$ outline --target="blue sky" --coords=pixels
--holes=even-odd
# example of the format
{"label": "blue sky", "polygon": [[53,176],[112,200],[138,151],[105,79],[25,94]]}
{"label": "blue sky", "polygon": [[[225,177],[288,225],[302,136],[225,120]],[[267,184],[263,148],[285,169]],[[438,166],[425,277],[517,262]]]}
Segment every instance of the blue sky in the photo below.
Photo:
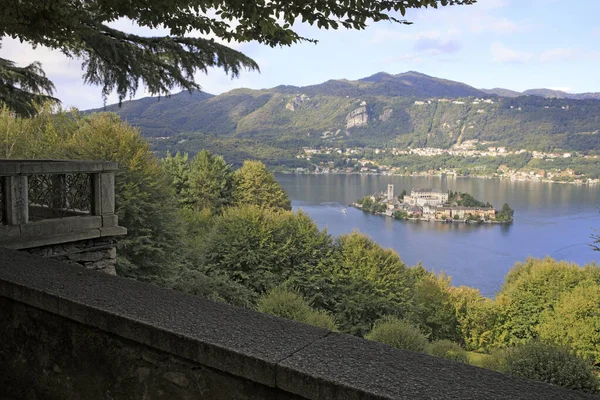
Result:
{"label": "blue sky", "polygon": [[[322,31],[307,25],[295,25],[300,34],[320,40],[318,44],[303,43],[287,48],[271,48],[254,43],[234,44],[235,48],[255,59],[261,67],[261,72],[243,72],[240,78],[232,80],[219,70],[212,70],[207,74],[197,74],[197,80],[206,92],[217,94],[239,87],[267,88],[283,84],[302,86],[339,78],[358,79],[382,71],[394,74],[411,70],[442,78],[460,81],[478,88],[501,87],[520,91],[543,87],[575,92],[600,92],[600,24],[596,21],[600,13],[600,0],[480,0],[474,5],[422,10],[408,10],[406,18],[415,23],[408,26],[383,22],[372,24],[364,31]],[[0,56],[12,59],[22,64],[39,59],[57,88],[56,96],[60,98],[65,106],[75,106],[83,109],[102,106],[103,101],[98,87],[83,85],[80,61],[66,59],[61,53],[40,47],[36,49],[9,39],[3,39]],[[114,25],[129,32],[152,34],[123,20]],[[135,98],[148,95],[141,89]],[[115,95],[109,97],[108,104],[116,101]]]}

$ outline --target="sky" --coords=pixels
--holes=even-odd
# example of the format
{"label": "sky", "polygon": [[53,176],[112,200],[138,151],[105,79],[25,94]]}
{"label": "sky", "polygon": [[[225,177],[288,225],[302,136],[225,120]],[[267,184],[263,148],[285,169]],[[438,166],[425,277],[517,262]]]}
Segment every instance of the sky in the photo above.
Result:
{"label": "sky", "polygon": [[[235,43],[233,47],[254,59],[260,65],[260,72],[244,71],[239,78],[232,79],[219,70],[211,69],[208,74],[198,73],[196,79],[206,93],[219,94],[235,88],[245,87],[255,89],[268,88],[283,84],[301,86],[320,83],[332,79],[359,79],[382,71],[395,74],[411,70],[437,77],[459,81],[478,88],[500,87],[520,91],[535,88],[550,88],[575,93],[600,91],[600,24],[596,22],[600,11],[600,0],[479,0],[475,5],[408,10],[405,16],[413,25],[402,25],[385,22],[373,23],[364,31],[338,30],[321,30],[301,23],[293,26],[301,35],[319,40],[318,44],[302,43],[287,47],[272,48],[255,43]],[[49,78],[56,84],[56,95],[66,107],[74,106],[83,109],[102,107],[104,103],[99,87],[84,85],[80,60],[66,58],[62,53],[42,47],[33,48],[29,45],[9,38],[3,38],[0,56],[24,65],[33,61],[40,61]],[[128,32],[146,35],[161,35],[166,31],[152,31],[137,26],[130,21],[121,20],[110,25]],[[149,95],[141,87],[134,99]],[[115,103],[118,97],[113,94],[107,100],[107,104]]]}

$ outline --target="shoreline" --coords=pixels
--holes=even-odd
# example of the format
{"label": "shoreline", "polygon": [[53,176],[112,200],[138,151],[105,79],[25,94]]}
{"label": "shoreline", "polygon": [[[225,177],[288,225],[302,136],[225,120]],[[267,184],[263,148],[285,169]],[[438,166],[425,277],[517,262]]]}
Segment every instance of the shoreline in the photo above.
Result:
{"label": "shoreline", "polygon": [[339,172],[317,173],[312,173],[292,171],[283,171],[279,173],[286,174],[309,175],[356,175],[377,176],[400,177],[443,177],[466,178],[489,179],[509,180],[516,182],[548,183],[569,184],[583,186],[595,186],[600,185],[600,180],[590,182],[586,181],[585,182],[563,181],[544,179],[527,179],[523,178],[521,179],[508,176],[497,176],[475,175],[436,174],[433,175],[425,173],[399,174],[390,174],[367,172]]}

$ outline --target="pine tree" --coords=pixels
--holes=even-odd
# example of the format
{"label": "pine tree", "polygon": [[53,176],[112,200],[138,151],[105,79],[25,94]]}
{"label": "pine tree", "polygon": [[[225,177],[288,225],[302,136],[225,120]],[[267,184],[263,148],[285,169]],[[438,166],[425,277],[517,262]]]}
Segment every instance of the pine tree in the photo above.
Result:
{"label": "pine tree", "polygon": [[190,177],[191,169],[188,159],[189,158],[188,153],[183,153],[177,152],[173,157],[170,152],[167,152],[167,156],[161,161],[162,167],[169,180],[179,204],[182,207],[189,207],[192,205],[193,201],[191,197]]}
{"label": "pine tree", "polygon": [[192,207],[197,210],[208,209],[213,212],[220,212],[222,208],[232,203],[233,179],[233,172],[222,156],[215,155],[206,150],[202,150],[192,159],[190,174],[190,203]]}

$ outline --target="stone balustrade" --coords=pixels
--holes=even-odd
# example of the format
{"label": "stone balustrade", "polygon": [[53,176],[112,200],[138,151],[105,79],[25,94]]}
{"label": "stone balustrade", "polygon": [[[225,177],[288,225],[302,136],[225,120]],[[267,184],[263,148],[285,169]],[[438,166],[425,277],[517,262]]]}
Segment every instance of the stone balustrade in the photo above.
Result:
{"label": "stone balustrade", "polygon": [[117,167],[117,163],[104,161],[38,160],[0,160],[0,247],[23,250],[44,256],[71,261],[93,269],[100,269],[113,274],[116,256],[115,237],[126,235],[126,229],[118,225],[118,218],[115,212],[114,178]]}

